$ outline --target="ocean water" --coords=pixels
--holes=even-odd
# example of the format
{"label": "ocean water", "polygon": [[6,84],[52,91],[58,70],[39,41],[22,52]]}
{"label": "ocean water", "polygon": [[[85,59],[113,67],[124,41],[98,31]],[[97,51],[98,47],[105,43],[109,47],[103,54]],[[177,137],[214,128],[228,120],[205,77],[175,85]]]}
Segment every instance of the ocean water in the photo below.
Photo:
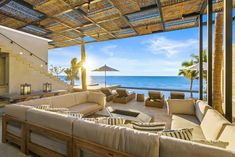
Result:
{"label": "ocean water", "polygon": [[[189,90],[190,82],[187,78],[180,76],[107,76],[106,79],[107,85],[119,85],[129,87],[135,87],[154,88],[175,89],[178,89]],[[92,76],[88,77],[88,84],[96,84],[103,85],[105,81],[105,80],[104,76]],[[199,88],[199,81],[194,79],[193,84],[193,90],[198,90]],[[129,90],[134,91],[137,93],[143,93],[147,96],[148,91],[144,90]],[[65,77],[60,75],[60,79],[66,81]],[[197,93],[193,93],[193,97],[197,98],[198,94]],[[163,92],[165,96],[169,96],[169,92]],[[81,84],[80,80],[79,80],[74,84],[79,85]],[[189,98],[190,94],[191,93],[185,93]]]}

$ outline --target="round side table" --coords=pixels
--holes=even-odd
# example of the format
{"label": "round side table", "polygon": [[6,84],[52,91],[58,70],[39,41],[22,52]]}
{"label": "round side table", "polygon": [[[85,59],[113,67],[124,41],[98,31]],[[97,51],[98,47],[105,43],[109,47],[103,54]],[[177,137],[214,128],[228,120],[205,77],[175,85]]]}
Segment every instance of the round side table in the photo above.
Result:
{"label": "round side table", "polygon": [[144,95],[144,94],[137,94],[137,102],[144,102],[144,98],[145,100]]}

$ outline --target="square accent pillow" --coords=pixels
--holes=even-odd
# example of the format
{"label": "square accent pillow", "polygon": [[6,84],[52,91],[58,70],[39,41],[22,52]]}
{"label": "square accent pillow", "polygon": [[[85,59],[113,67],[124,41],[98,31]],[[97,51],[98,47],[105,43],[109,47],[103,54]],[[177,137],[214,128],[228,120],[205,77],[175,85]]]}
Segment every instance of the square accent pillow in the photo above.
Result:
{"label": "square accent pillow", "polygon": [[165,128],[165,123],[154,122],[146,123],[137,122],[133,122],[132,125],[133,129],[141,131],[152,132],[156,133],[160,131],[163,131]]}
{"label": "square accent pillow", "polygon": [[185,129],[173,130],[167,130],[157,133],[160,135],[165,136],[172,137],[185,140],[191,141],[192,139],[192,134],[193,128],[183,128]]}
{"label": "square accent pillow", "polygon": [[98,123],[110,125],[124,125],[126,121],[125,119],[120,118],[106,117],[101,117],[97,118],[82,118],[82,119],[95,122],[96,123]]}

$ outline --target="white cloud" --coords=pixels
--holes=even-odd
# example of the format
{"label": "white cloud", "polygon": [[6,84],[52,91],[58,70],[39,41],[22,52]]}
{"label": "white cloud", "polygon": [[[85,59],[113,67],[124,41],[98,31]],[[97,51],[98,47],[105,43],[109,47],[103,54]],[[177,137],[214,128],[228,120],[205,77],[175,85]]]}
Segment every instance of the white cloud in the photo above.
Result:
{"label": "white cloud", "polygon": [[115,49],[117,48],[117,45],[106,45],[108,46],[104,46],[101,48],[101,52],[102,52],[111,57],[114,56]]}
{"label": "white cloud", "polygon": [[160,37],[152,39],[144,43],[147,43],[147,47],[148,47],[150,52],[157,55],[158,54],[164,54],[169,57],[170,57],[173,55],[177,54],[181,52],[185,52],[188,49],[193,50],[191,49],[196,49],[198,46],[198,41],[194,39],[180,40],[175,40],[164,37]]}

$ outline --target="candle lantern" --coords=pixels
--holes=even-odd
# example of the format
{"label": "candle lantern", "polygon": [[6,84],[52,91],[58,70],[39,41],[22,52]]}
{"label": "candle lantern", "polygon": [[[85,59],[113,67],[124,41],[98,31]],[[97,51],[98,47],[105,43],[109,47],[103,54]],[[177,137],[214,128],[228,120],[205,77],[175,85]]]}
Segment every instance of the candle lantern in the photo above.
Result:
{"label": "candle lantern", "polygon": [[22,95],[26,95],[31,94],[31,85],[26,83],[25,84],[21,84],[20,87],[20,94]]}
{"label": "candle lantern", "polygon": [[44,83],[43,86],[43,92],[51,92],[52,90],[52,84],[47,82],[48,83]]}

